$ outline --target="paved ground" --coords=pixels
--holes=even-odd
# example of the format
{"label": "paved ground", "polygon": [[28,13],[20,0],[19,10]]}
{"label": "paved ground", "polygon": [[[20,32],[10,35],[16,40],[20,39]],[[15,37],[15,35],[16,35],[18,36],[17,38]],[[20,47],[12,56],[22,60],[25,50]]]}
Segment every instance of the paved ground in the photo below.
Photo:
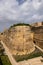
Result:
{"label": "paved ground", "polygon": [[35,58],[25,61],[26,60],[19,62],[19,65],[43,65],[43,62],[41,62],[41,59],[43,59],[42,57],[39,57]]}

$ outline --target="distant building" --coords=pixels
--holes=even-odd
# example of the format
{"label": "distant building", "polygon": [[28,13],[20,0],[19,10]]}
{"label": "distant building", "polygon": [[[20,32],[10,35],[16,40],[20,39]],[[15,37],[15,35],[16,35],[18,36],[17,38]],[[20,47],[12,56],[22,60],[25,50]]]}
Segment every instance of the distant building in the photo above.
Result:
{"label": "distant building", "polygon": [[43,22],[35,22],[37,23],[33,23],[32,26],[36,27],[43,26]]}

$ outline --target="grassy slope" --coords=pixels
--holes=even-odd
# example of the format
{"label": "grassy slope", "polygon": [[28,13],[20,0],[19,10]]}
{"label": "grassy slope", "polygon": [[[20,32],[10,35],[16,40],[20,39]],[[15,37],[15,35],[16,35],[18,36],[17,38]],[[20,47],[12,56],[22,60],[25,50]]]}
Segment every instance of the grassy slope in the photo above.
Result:
{"label": "grassy slope", "polygon": [[11,65],[10,61],[9,60],[7,55],[3,56],[0,56],[1,60],[3,65]]}
{"label": "grassy slope", "polygon": [[37,48],[33,53],[24,55],[20,55],[22,56],[18,55],[14,56],[14,57],[17,62],[30,59],[33,58],[41,56],[43,56],[43,55],[42,51],[41,53]]}

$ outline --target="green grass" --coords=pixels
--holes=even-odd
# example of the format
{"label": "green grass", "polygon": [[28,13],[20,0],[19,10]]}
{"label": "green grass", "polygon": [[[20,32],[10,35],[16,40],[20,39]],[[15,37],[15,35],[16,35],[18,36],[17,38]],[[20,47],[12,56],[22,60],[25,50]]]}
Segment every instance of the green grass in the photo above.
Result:
{"label": "green grass", "polygon": [[9,29],[13,28],[11,27],[22,26],[30,26],[31,28],[31,25],[29,24],[23,23],[20,23],[12,25]]}
{"label": "green grass", "polygon": [[25,26],[23,25],[28,26],[32,26],[29,24],[23,23],[19,23],[17,24],[12,25],[15,26],[22,26],[20,25]]}
{"label": "green grass", "polygon": [[1,60],[3,65],[11,65],[10,61],[9,60],[7,55],[3,56],[0,56]]}

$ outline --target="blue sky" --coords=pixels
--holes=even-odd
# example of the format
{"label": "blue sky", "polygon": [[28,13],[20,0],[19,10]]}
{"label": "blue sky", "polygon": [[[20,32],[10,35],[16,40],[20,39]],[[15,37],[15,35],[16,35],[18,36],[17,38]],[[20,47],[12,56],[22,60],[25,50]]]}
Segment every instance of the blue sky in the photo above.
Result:
{"label": "blue sky", "polygon": [[21,22],[22,23],[33,23],[38,21],[39,23],[39,21],[43,21],[43,0],[0,0],[0,31],[1,31],[7,28],[12,25],[12,24]]}

